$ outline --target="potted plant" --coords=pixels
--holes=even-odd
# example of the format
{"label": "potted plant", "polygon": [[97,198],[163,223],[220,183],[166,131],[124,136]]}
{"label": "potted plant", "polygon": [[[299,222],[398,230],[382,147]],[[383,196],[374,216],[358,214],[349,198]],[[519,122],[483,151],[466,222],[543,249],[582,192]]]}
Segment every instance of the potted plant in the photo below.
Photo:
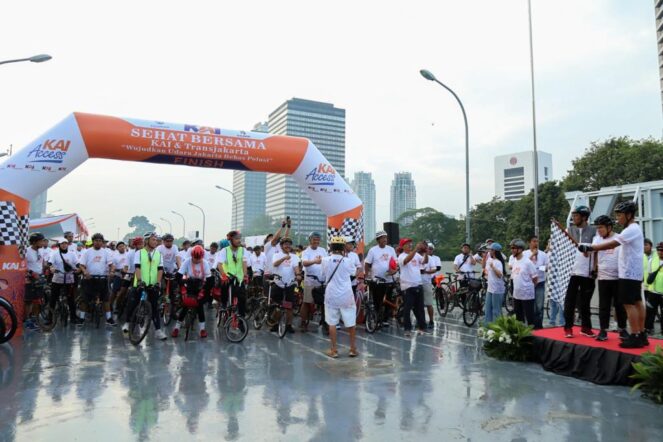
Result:
{"label": "potted plant", "polygon": [[533,340],[532,331],[533,327],[527,326],[518,320],[513,316],[501,316],[494,321],[480,328],[478,333],[484,340],[484,350],[488,356],[503,360],[523,362],[533,360]]}

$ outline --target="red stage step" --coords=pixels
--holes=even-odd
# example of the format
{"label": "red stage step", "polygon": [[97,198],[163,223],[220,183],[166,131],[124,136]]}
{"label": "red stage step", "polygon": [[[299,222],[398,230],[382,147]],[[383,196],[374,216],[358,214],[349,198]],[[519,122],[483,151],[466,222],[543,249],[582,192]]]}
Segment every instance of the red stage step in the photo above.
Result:
{"label": "red stage step", "polygon": [[[655,352],[656,346],[663,347],[663,339],[648,338],[650,343],[649,347],[638,349],[626,349],[619,347],[620,341],[618,333],[614,332],[609,332],[607,341],[600,342],[595,339],[584,336],[580,334],[580,327],[575,326],[573,330],[574,334],[574,338],[565,338],[564,327],[555,327],[532,331],[534,336],[580,345],[611,350],[638,356],[647,351]],[[595,335],[599,333],[599,330],[594,330]]]}

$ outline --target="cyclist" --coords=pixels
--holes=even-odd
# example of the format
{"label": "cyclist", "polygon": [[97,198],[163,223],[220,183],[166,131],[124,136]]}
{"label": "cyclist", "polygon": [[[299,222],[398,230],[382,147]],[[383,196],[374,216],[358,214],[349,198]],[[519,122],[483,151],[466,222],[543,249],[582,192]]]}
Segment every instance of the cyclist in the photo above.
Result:
{"label": "cyclist", "polygon": [[[290,304],[286,307],[287,325],[286,329],[290,334],[295,332],[292,326],[292,317],[293,319],[292,305],[295,301],[294,287],[293,282],[301,282],[300,260],[292,250],[292,239],[285,237],[281,242],[281,251],[276,251],[272,257],[273,272],[281,278],[276,280],[272,292],[272,298],[274,302],[279,303],[285,301]],[[270,331],[278,331],[278,325],[274,325]]]}
{"label": "cyclist", "polygon": [[123,286],[123,277],[127,273],[129,265],[128,257],[129,253],[126,252],[126,245],[123,241],[119,241],[116,246],[116,250],[113,256],[113,260],[114,274],[112,284],[112,289],[109,303],[114,312],[114,319],[116,322],[119,314],[118,311],[114,308],[115,302]]}
{"label": "cyclist", "polygon": [[[599,308],[600,331],[596,339],[599,341],[606,341],[608,338],[607,331],[609,327],[611,308],[614,303],[620,335],[625,338],[629,336],[626,330],[626,313],[624,307],[620,303],[618,299],[619,278],[618,263],[620,248],[615,248],[596,252],[597,256],[594,261],[595,270],[598,276]],[[611,218],[606,215],[601,215],[593,222],[597,229],[597,234],[594,238],[592,244],[594,245],[613,240],[616,235],[613,231],[613,222]]]}
{"label": "cyclist", "polygon": [[523,253],[526,247],[525,241],[519,239],[515,239],[510,242],[511,254],[510,265],[512,270],[511,277],[511,281],[513,281],[513,288],[514,306],[516,317],[519,321],[533,326],[535,323],[534,314],[535,292],[535,287],[538,281],[538,272],[535,266],[530,259],[524,258]]}
{"label": "cyclist", "polygon": [[431,243],[427,243],[427,249],[428,263],[422,264],[421,271],[422,287],[423,291],[424,305],[428,314],[429,320],[428,325],[428,329],[434,329],[434,312],[433,305],[434,299],[433,290],[433,278],[441,269],[441,263],[440,258],[432,254],[434,251],[434,245]]}
{"label": "cyclist", "polygon": [[355,251],[356,247],[356,242],[354,238],[350,236],[344,237],[345,245],[345,256],[349,259],[356,269],[355,274],[352,278],[352,290],[355,295],[360,284],[363,284],[364,280],[364,267],[359,256]]}
{"label": "cyclist", "polygon": [[302,252],[301,261],[304,271],[305,276],[304,281],[304,290],[303,303],[301,309],[301,323],[300,328],[303,333],[308,330],[309,315],[313,308],[314,302],[312,291],[314,287],[320,286],[322,278],[322,259],[327,256],[326,251],[320,246],[321,238],[321,234],[317,232],[313,232],[308,236],[309,246]]}
{"label": "cyclist", "polygon": [[[592,260],[596,258],[591,254],[578,251],[575,257],[575,261],[567,289],[565,300],[564,314],[565,318],[565,335],[568,339],[573,337],[573,328],[576,306],[579,310],[582,324],[581,329],[581,334],[591,338],[597,337],[592,330],[590,303],[594,292],[595,286]],[[586,205],[576,206],[572,213],[573,225],[566,230],[578,244],[590,245],[596,233],[596,227],[588,225],[588,220],[591,214],[590,210]]]}
{"label": "cyclist", "polygon": [[423,242],[414,247],[410,238],[402,238],[399,243],[399,247],[402,251],[398,258],[398,262],[400,269],[400,285],[403,296],[404,303],[403,314],[403,321],[405,333],[405,337],[410,337],[412,327],[410,311],[414,311],[417,322],[417,326],[420,334],[426,333],[426,328],[423,292],[421,280],[422,280],[421,272],[422,266],[428,264],[428,257],[427,244]]}
{"label": "cyclist", "polygon": [[69,231],[65,231],[63,235],[66,240],[67,240],[68,244],[68,250],[72,252],[76,252],[77,250],[77,245],[74,241],[74,236],[73,232]]}
{"label": "cyclist", "polygon": [[268,234],[264,241],[263,249],[265,256],[265,271],[263,281],[263,288],[265,293],[267,293],[269,289],[269,283],[272,278],[270,277],[273,273],[273,256],[276,251],[281,251],[280,241],[285,228],[285,236],[288,236],[290,228],[289,226],[290,218],[288,217],[281,221],[281,227],[277,230],[275,234]]}
{"label": "cyclist", "polygon": [[619,300],[625,307],[627,314],[627,319],[631,329],[631,334],[619,346],[623,348],[641,348],[649,345],[644,325],[645,317],[645,307],[642,301],[641,294],[642,282],[644,274],[642,259],[644,252],[644,239],[642,231],[635,219],[637,204],[633,201],[625,201],[618,204],[615,208],[616,217],[619,224],[625,229],[613,239],[596,245],[580,244],[577,249],[583,253],[612,249],[622,246],[618,257],[619,295]]}
{"label": "cyclist", "polygon": [[349,356],[354,357],[358,356],[355,339],[356,307],[352,291],[351,278],[356,275],[357,264],[343,255],[345,250],[346,240],[342,237],[336,236],[331,238],[330,242],[331,256],[324,257],[322,262],[321,277],[326,282],[325,299],[325,319],[328,325],[331,347],[326,354],[330,357],[338,359],[336,328],[341,319],[350,336],[350,347]]}
{"label": "cyclist", "polygon": [[26,274],[24,302],[25,320],[25,328],[29,330],[38,331],[39,327],[34,318],[39,312],[39,307],[40,295],[37,283],[43,276],[44,272],[44,263],[42,254],[39,251],[46,237],[40,233],[32,233],[29,238],[29,247],[26,251],[27,270]]}
{"label": "cyclist", "polygon": [[[173,234],[167,233],[162,237],[163,243],[157,247],[157,251],[160,253],[163,260],[164,268],[164,274],[175,276],[178,268],[177,258],[178,254],[178,249],[176,245],[174,245],[174,239]],[[166,296],[172,296],[175,292],[175,284],[170,284],[170,293],[166,293]]]}
{"label": "cyclist", "polygon": [[249,259],[248,265],[251,269],[251,270],[255,284],[262,286],[263,275],[265,271],[266,261],[265,254],[263,254],[261,246],[255,246],[251,255]]}
{"label": "cyclist", "polygon": [[215,242],[212,242],[209,247],[209,251],[206,252],[205,258],[209,264],[210,268],[215,268],[217,260],[217,253],[219,249],[219,243]]}
{"label": "cyclist", "polygon": [[474,267],[477,263],[476,259],[472,256],[471,251],[471,246],[467,243],[463,243],[461,246],[461,253],[456,256],[453,264],[455,272],[461,274],[459,277],[460,280],[464,280],[469,272],[473,272]]}
{"label": "cyclist", "polygon": [[543,328],[543,321],[545,301],[545,271],[548,265],[549,259],[546,252],[539,250],[539,239],[535,234],[529,238],[529,249],[524,251],[523,255],[526,259],[530,259],[537,269],[538,273],[537,278],[537,283],[535,287],[535,302],[534,309],[535,321],[534,323],[535,329],[539,329]]}
{"label": "cyclist", "polygon": [[49,258],[48,265],[53,275],[51,286],[51,294],[50,305],[53,309],[63,290],[66,295],[70,311],[70,321],[75,324],[81,321],[76,315],[74,295],[76,265],[78,260],[75,251],[71,249],[68,241],[65,238],[58,243],[58,249],[53,252]]}
{"label": "cyclist", "polygon": [[[135,253],[134,263],[135,273],[133,286],[134,290],[127,306],[127,318],[130,318],[139,301],[139,286],[144,286],[148,291],[148,298],[152,308],[152,318],[155,328],[155,337],[160,340],[168,339],[161,328],[161,320],[158,309],[158,295],[160,292],[160,284],[163,277],[163,259],[160,253],[156,249],[158,246],[158,235],[152,231],[144,235],[144,240],[145,246]],[[129,326],[126,322],[122,329],[128,332]]]}
{"label": "cyclist", "polygon": [[[397,259],[396,253],[392,246],[388,246],[388,237],[386,231],[378,231],[375,236],[377,244],[370,249],[364,261],[365,274],[369,281],[369,287],[377,314],[382,311],[382,302],[386,293],[388,293],[394,282],[393,276],[397,271],[390,268],[390,262]],[[369,275],[384,280],[384,283],[368,278]],[[387,318],[388,314],[386,317],[378,319],[388,326]]]}
{"label": "cyclist", "polygon": [[[184,261],[177,274],[178,283],[181,285],[184,277],[186,277],[185,283],[186,289],[190,296],[195,296],[196,293],[204,293],[207,291],[201,289],[205,286],[210,287],[214,282],[208,262],[204,259],[205,255],[205,251],[202,246],[197,246],[192,248],[191,253],[191,257]],[[197,310],[199,325],[199,333],[201,338],[207,338],[208,334],[206,330],[204,309],[205,299],[199,299]],[[186,309],[181,309],[180,314],[174,327],[171,333],[171,337],[175,338],[179,336],[179,332],[186,315]]]}
{"label": "cyclist", "polygon": [[[241,245],[241,234],[237,231],[232,231],[227,234],[227,238],[230,244],[218,253],[216,259],[216,266],[221,276],[222,286],[222,297],[221,302],[226,306],[228,302],[228,296],[231,282],[233,285],[232,292],[238,303],[238,313],[244,317],[246,310],[246,297],[244,284],[248,283],[247,261],[248,259],[246,251]],[[234,277],[234,281],[229,280]]]}
{"label": "cyclist", "polygon": [[181,268],[185,260],[189,255],[188,251],[191,245],[191,241],[187,239],[185,239],[182,244],[182,248],[178,251],[177,256],[177,268]]}
{"label": "cyclist", "polygon": [[[110,309],[108,283],[109,276],[113,275],[113,261],[112,252],[108,249],[103,247],[104,241],[104,236],[100,233],[95,233],[92,237],[93,244],[92,248],[86,249],[79,261],[79,266],[85,278],[84,284],[85,290],[85,299],[81,305],[81,310],[79,313],[80,320],[84,320],[87,309],[87,304],[93,305],[97,296],[104,305],[106,320],[106,324],[110,326],[116,326],[116,323],[112,317]],[[83,322],[79,320],[81,326]]]}

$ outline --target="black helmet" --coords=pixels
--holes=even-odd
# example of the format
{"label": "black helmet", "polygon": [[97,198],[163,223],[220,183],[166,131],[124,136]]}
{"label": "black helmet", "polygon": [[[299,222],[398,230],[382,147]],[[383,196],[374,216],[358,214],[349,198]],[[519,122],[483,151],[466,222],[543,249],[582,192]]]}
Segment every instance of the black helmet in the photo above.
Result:
{"label": "black helmet", "polygon": [[582,216],[586,217],[590,217],[591,211],[587,206],[583,205],[578,205],[580,206],[576,206],[572,213],[577,213]]}
{"label": "black helmet", "polygon": [[614,210],[617,213],[624,213],[635,214],[637,209],[637,205],[634,201],[628,200],[630,201],[624,201],[617,204]]}
{"label": "black helmet", "polygon": [[29,244],[31,244],[31,245],[37,242],[41,241],[45,239],[45,236],[42,234],[38,232],[34,232],[36,233],[32,233],[29,237]]}
{"label": "black helmet", "polygon": [[601,215],[594,220],[594,225],[597,226],[613,226],[613,221],[609,216],[605,215]]}
{"label": "black helmet", "polygon": [[172,234],[168,233],[167,233],[163,235],[162,239],[165,241],[175,240]]}
{"label": "black helmet", "polygon": [[510,242],[510,247],[514,247],[524,250],[526,249],[526,245],[524,241],[521,239],[515,239]]}
{"label": "black helmet", "polygon": [[91,237],[92,241],[99,240],[104,241],[104,238],[102,234],[100,233],[96,233]]}

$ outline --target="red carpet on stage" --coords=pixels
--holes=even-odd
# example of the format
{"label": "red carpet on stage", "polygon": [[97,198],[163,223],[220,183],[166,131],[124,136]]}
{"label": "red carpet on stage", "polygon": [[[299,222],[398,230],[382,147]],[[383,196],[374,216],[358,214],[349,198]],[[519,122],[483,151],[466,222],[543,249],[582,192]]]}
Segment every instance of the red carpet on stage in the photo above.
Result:
{"label": "red carpet on stage", "polygon": [[[595,339],[584,336],[580,334],[580,327],[574,327],[574,338],[565,338],[563,327],[554,327],[533,331],[533,335],[546,338],[585,346],[603,348],[609,350],[622,352],[638,356],[647,351],[654,352],[657,346],[663,347],[663,339],[658,339],[648,338],[650,343],[649,347],[638,349],[626,349],[619,347],[621,341],[617,332],[609,332],[607,341],[600,342]],[[600,330],[594,330],[594,333],[598,334]]]}
{"label": "red carpet on stage", "polygon": [[[574,338],[565,338],[563,327],[557,327],[533,331],[535,353],[544,369],[563,375],[590,381],[599,384],[633,385],[630,376],[633,372],[632,363],[640,361],[640,355],[647,351],[654,351],[657,346],[663,347],[663,340],[649,338],[650,344],[648,348],[638,349],[624,349],[619,347],[620,340],[617,333],[608,333],[608,340],[603,342],[580,335],[580,327],[574,327]],[[598,333],[598,329],[593,332]]]}

